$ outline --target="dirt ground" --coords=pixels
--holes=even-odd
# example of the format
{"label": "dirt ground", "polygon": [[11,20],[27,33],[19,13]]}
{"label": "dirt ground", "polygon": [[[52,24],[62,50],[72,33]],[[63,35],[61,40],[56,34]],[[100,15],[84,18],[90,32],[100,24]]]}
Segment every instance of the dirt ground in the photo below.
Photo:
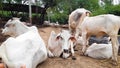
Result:
{"label": "dirt ground", "polygon": [[[72,60],[72,58],[70,57],[67,59],[63,59],[59,57],[53,58],[49,58],[44,62],[40,64],[39,64],[37,68],[120,68],[120,60],[119,61],[119,65],[117,66],[113,66],[115,65],[110,64],[110,60],[108,59],[101,60],[99,59],[94,59],[86,56],[82,56],[80,55],[81,53],[81,46],[79,45],[77,45],[76,49],[79,51],[75,51],[75,55],[77,59],[76,60]],[[51,27],[46,27],[44,28],[39,28],[40,34],[41,36],[44,40],[47,46],[47,42],[51,31],[54,30],[57,34],[61,28]],[[119,57],[118,59],[120,59],[120,56]]]}
{"label": "dirt ground", "polygon": [[[37,66],[37,68],[120,68],[120,56],[118,56],[119,61],[119,65],[117,66],[113,66],[115,65],[110,64],[110,60],[106,59],[102,60],[98,59],[94,59],[86,56],[82,56],[80,55],[81,53],[81,46],[79,45],[77,45],[76,49],[79,51],[75,51],[75,55],[77,59],[76,60],[72,60],[72,58],[70,57],[66,59],[63,59],[59,57],[51,58],[49,58],[45,61]],[[45,42],[47,46],[47,42],[51,31],[54,30],[57,34],[61,28],[51,27],[45,27],[43,28],[39,28],[39,31],[41,36]],[[5,41],[1,39],[5,39],[7,38],[3,38],[3,37],[0,33],[0,42]]]}

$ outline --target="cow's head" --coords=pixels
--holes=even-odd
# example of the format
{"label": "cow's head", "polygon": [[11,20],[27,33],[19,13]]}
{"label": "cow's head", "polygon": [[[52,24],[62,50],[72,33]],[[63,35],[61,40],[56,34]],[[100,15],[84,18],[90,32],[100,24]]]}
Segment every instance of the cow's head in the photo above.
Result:
{"label": "cow's head", "polygon": [[77,28],[76,27],[81,25],[82,21],[83,23],[84,18],[90,16],[91,12],[88,10],[83,8],[79,8],[75,10],[69,15],[69,21],[68,19],[69,24],[69,28],[71,32],[71,33],[75,35],[77,31],[76,30]]}
{"label": "cow's head", "polygon": [[64,58],[66,58],[70,56],[71,52],[70,48],[71,50],[71,42],[75,42],[76,40],[74,36],[71,36],[70,32],[66,30],[61,30],[61,32],[57,35],[56,40],[61,40],[63,53],[62,56]]}
{"label": "cow's head", "polygon": [[9,19],[5,25],[3,31],[2,29],[2,34],[7,35],[8,35],[12,36],[16,34],[16,23],[19,23],[21,21],[19,19],[21,18],[11,18],[13,19]]}

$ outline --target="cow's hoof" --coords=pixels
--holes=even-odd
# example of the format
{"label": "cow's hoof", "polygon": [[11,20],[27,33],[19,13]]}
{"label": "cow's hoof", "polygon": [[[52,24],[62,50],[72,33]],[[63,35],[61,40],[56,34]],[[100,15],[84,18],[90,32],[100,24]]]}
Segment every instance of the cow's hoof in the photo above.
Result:
{"label": "cow's hoof", "polygon": [[76,60],[76,57],[74,56],[73,55],[72,60]]}
{"label": "cow's hoof", "polygon": [[76,48],[74,51],[78,51]]}
{"label": "cow's hoof", "polygon": [[118,66],[118,63],[116,61],[112,60],[110,63],[115,66]]}
{"label": "cow's hoof", "polygon": [[82,52],[80,55],[81,56],[85,56],[85,53]]}

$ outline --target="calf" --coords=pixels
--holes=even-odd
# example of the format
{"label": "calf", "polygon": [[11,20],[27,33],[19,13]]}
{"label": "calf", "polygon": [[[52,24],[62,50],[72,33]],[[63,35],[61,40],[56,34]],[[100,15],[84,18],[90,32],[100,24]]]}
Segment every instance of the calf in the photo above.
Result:
{"label": "calf", "polygon": [[92,58],[103,59],[107,58],[108,59],[112,57],[112,44],[111,43],[107,44],[101,44],[93,43],[92,45],[88,47],[85,53],[85,55],[92,57]]}
{"label": "calf", "polygon": [[120,27],[120,17],[110,14],[106,14],[104,15],[100,15],[92,17],[85,17],[83,21],[79,27],[81,29],[79,33],[78,31],[79,34],[81,32],[82,33],[82,37],[84,41],[83,44],[84,45],[82,49],[83,53],[85,53],[86,49],[87,42],[90,36],[92,35],[96,35],[96,37],[100,37],[106,34],[110,36],[112,44],[112,60],[115,65],[117,65],[117,57],[118,53],[117,55],[118,51],[118,48],[119,44],[117,38],[118,31]]}

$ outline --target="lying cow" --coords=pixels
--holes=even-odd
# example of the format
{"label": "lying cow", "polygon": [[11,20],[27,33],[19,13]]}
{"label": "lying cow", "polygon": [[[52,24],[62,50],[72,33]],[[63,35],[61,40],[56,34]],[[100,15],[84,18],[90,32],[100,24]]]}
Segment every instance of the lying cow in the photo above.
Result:
{"label": "lying cow", "polygon": [[92,45],[88,47],[85,53],[85,55],[89,56],[93,58],[102,59],[108,59],[112,57],[112,44],[108,43],[110,44],[101,44],[93,43]]}
{"label": "lying cow", "polygon": [[[49,37],[49,41],[48,41],[48,49],[49,49],[49,54],[50,56],[53,56],[53,57],[56,56],[59,57],[62,54],[62,57],[65,58],[69,57],[72,52],[72,59],[75,59],[75,56],[74,56],[74,49],[73,48],[74,47],[73,43],[77,40],[74,37],[71,36],[71,34],[69,33],[69,31],[66,30],[62,30],[59,34],[55,34],[55,32],[53,31],[51,33],[50,37]],[[63,53],[63,54],[62,54]]]}
{"label": "lying cow", "polygon": [[[0,57],[1,57],[3,62],[10,68],[24,68],[22,67],[26,68],[24,67],[29,68],[36,68],[37,65],[42,62],[46,60],[47,58],[47,50],[45,46],[45,44],[43,40],[40,36],[38,32],[37,27],[34,26],[34,29],[33,27],[31,28],[28,27],[21,22],[17,19],[10,19],[6,24],[6,26],[4,30],[3,28],[3,33],[6,34],[11,35],[9,34],[13,34],[10,36],[14,36],[9,38],[0,46]],[[10,32],[11,29],[12,31],[12,27],[14,31],[14,29],[17,31]],[[14,32],[18,32],[19,33],[14,33]],[[19,32],[16,30],[20,30]],[[18,27],[15,27],[16,26]],[[10,30],[9,29],[10,27]]]}
{"label": "lying cow", "polygon": [[[87,49],[85,53],[85,55],[92,57],[92,58],[97,58],[97,59],[105,59],[105,58],[108,59],[112,57],[112,44],[111,44],[110,37],[102,37],[101,39],[98,40],[98,39],[95,39],[95,37],[92,37],[92,39],[94,39],[94,40],[91,40],[95,42],[92,42],[90,40],[91,43],[90,46]],[[102,39],[104,42],[102,42]],[[95,43],[96,42],[96,43]]]}
{"label": "lying cow", "polygon": [[113,50],[112,55],[112,60],[115,65],[117,64],[117,59],[118,51],[118,47],[119,45],[117,37],[118,31],[120,27],[120,17],[110,14],[106,14],[104,15],[100,15],[92,17],[85,17],[83,21],[79,27],[81,30],[80,29],[79,34],[81,32],[82,33],[82,37],[84,41],[83,44],[84,45],[82,49],[83,53],[85,53],[86,49],[86,47],[88,40],[91,35],[96,35],[96,37],[100,37],[106,34],[110,36],[112,44],[112,52]]}
{"label": "lying cow", "polygon": [[4,51],[0,51],[1,56],[0,54],[0,56],[3,60],[4,64],[5,62],[6,64],[9,68],[18,68],[23,65],[27,66],[25,67],[28,68],[35,68],[37,65],[38,64],[44,61],[47,57],[47,53],[45,45],[43,41],[36,30],[34,31],[29,31],[15,38],[11,37],[6,40],[1,46],[0,48],[1,48],[0,50],[4,49],[2,50]]}

